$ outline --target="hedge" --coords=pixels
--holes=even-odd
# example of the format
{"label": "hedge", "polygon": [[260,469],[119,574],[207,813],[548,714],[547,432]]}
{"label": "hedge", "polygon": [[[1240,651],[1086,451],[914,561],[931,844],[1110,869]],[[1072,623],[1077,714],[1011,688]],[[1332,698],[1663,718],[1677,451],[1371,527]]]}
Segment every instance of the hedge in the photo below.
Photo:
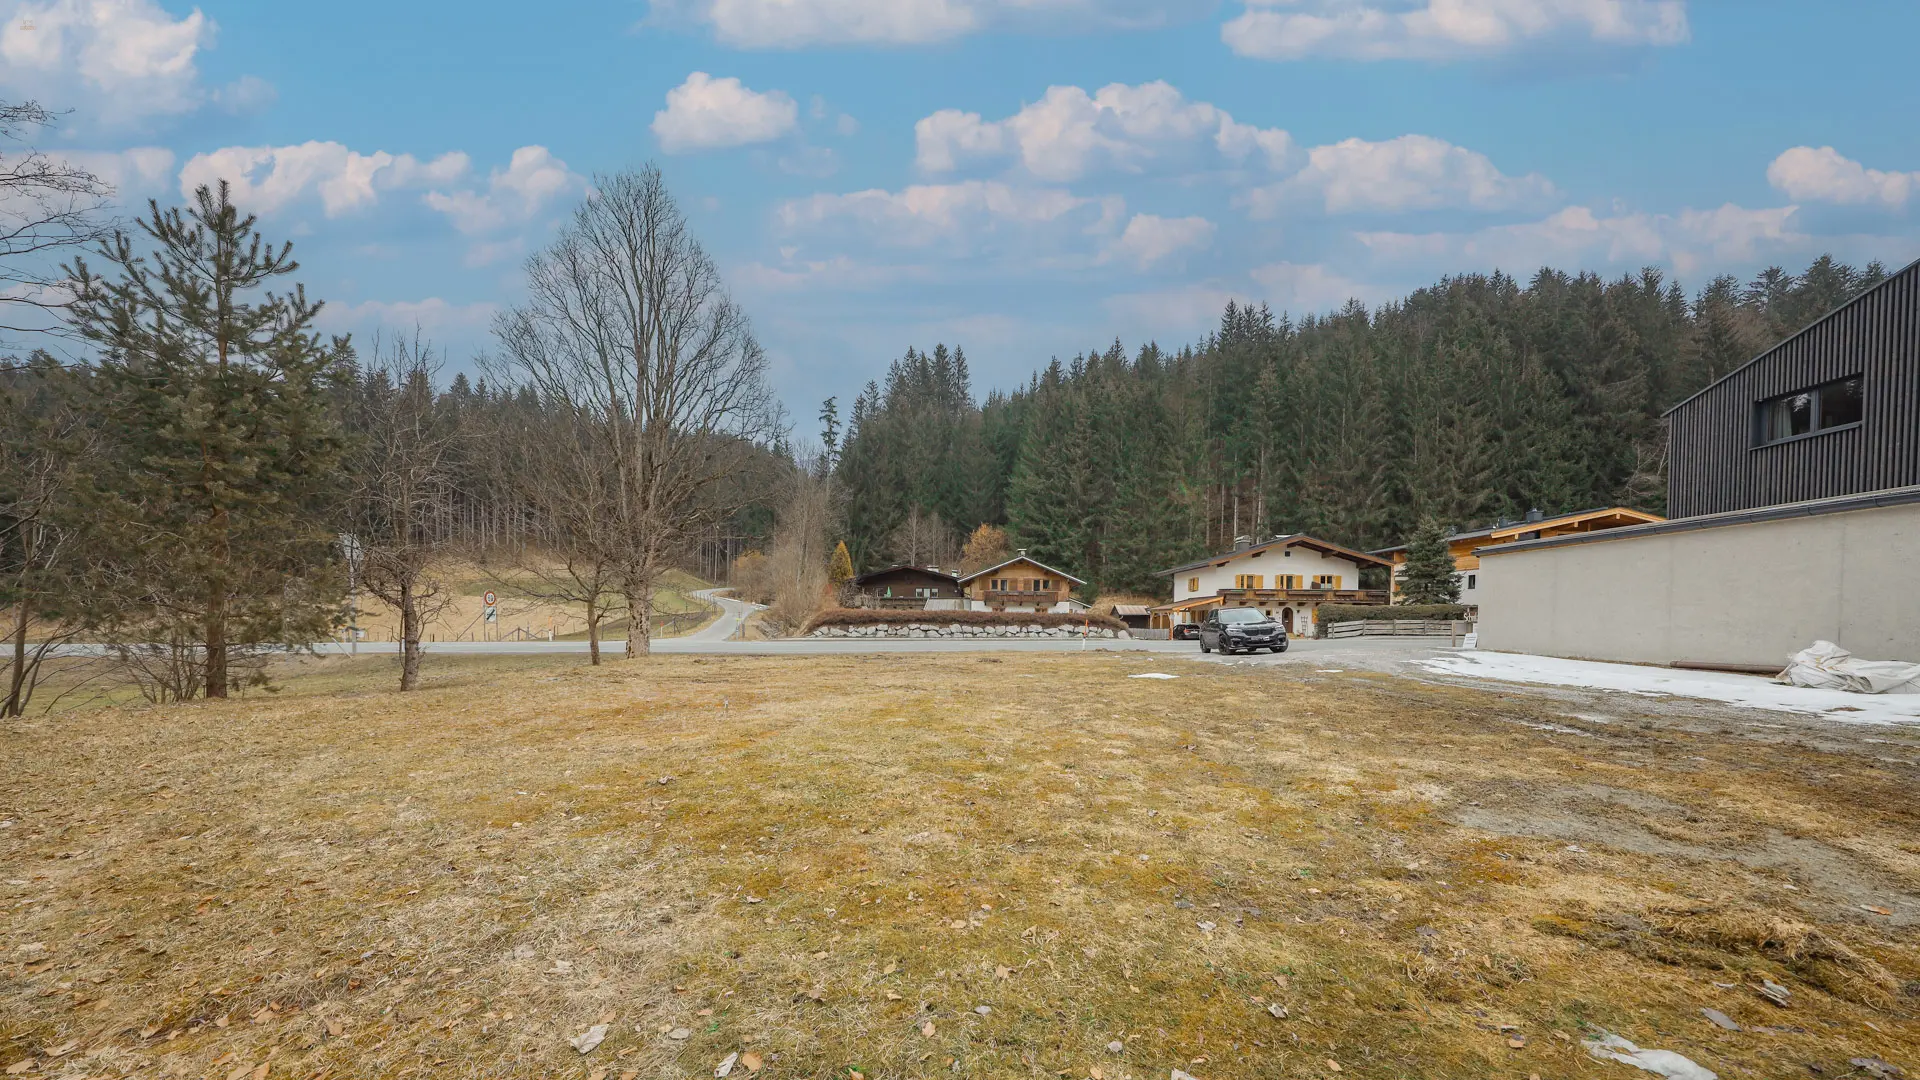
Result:
{"label": "hedge", "polygon": [[1096,629],[1126,630],[1126,623],[1109,615],[1093,613],[1030,613],[985,611],[853,609],[837,608],[817,613],[802,628],[799,636],[805,636],[820,628],[830,626],[903,625],[998,625],[1015,626],[1038,625],[1046,627],[1086,625]]}
{"label": "hedge", "polygon": [[1384,620],[1459,620],[1465,618],[1466,606],[1457,604],[1399,605],[1350,605],[1322,604],[1318,610],[1319,625],[1323,627],[1334,623],[1359,620],[1377,621]]}

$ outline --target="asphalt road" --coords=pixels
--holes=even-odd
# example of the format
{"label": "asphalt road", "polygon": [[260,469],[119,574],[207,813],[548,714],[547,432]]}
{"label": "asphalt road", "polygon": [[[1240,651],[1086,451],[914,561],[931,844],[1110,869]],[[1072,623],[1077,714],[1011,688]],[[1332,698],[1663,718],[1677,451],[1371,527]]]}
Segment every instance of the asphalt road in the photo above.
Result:
{"label": "asphalt road", "polygon": [[[756,611],[762,610],[762,605],[751,604],[722,594],[729,593],[731,589],[716,588],[695,591],[691,595],[696,598],[712,602],[721,607],[722,613],[714,622],[691,634],[672,640],[699,642],[724,642],[734,637],[748,618]],[[656,649],[667,639],[654,643]]]}
{"label": "asphalt road", "polygon": [[[1444,639],[1368,638],[1337,640],[1295,640],[1286,653],[1228,657],[1201,653],[1195,641],[1080,639],[1007,640],[999,639],[805,639],[737,641],[687,636],[655,639],[650,648],[655,654],[790,655],[962,654],[984,652],[1053,653],[1092,651],[1137,653],[1223,663],[1260,665],[1297,664],[1390,670],[1400,662],[1446,645]],[[585,654],[585,641],[537,642],[438,642],[422,646],[427,653],[441,655]],[[398,646],[391,642],[362,642],[361,655],[392,654]],[[347,644],[328,642],[314,646],[322,654],[345,654]],[[623,640],[602,641],[603,652],[617,656],[625,646]]]}

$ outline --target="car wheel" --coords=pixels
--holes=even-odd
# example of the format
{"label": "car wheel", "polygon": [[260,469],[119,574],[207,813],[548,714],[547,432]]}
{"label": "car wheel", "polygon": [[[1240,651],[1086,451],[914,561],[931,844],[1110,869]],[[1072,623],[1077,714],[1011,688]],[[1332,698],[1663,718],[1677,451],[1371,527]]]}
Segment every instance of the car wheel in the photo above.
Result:
{"label": "car wheel", "polygon": [[1275,654],[1285,653],[1287,647],[1283,645],[1281,646],[1275,646],[1271,648],[1271,652]]}
{"label": "car wheel", "polygon": [[1212,651],[1211,647],[1204,643],[1204,640],[1200,646],[1202,653],[1211,653]]}

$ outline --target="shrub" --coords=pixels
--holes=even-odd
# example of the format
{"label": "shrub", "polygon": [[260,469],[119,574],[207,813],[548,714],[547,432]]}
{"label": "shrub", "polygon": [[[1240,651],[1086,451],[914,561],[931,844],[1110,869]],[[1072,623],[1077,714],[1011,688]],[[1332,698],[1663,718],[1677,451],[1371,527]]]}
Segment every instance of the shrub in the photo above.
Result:
{"label": "shrub", "polygon": [[1096,629],[1125,630],[1125,623],[1111,616],[1093,613],[1034,613],[975,611],[928,611],[834,608],[817,613],[799,630],[802,636],[827,626],[899,625],[906,624],[934,625],[1077,626],[1086,625]]}
{"label": "shrub", "polygon": [[1465,618],[1466,606],[1458,604],[1347,605],[1325,604],[1318,609],[1319,626],[1324,627],[1333,623],[1360,620],[1457,620]]}

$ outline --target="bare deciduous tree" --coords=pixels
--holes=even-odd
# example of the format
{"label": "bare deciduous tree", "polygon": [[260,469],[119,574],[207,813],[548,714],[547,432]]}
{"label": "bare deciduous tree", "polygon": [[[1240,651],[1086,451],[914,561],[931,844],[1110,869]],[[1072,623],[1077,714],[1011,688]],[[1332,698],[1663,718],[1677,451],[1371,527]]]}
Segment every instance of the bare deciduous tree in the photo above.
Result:
{"label": "bare deciduous tree", "polygon": [[889,553],[897,564],[917,566],[947,566],[953,563],[957,555],[954,531],[937,513],[925,511],[916,506],[911,508],[907,517],[889,536]]}
{"label": "bare deciduous tree", "polygon": [[611,525],[617,504],[611,470],[596,436],[595,421],[569,401],[554,401],[515,417],[515,427],[490,432],[497,457],[511,455],[513,466],[503,478],[505,487],[534,512],[543,527],[544,545],[522,551],[508,582],[521,594],[551,603],[578,604],[584,609],[591,665],[601,664],[601,627],[617,599],[617,583],[609,556],[612,545]]}
{"label": "bare deciduous tree", "polygon": [[627,656],[649,651],[652,596],[658,578],[691,540],[732,510],[721,495],[727,479],[749,466],[753,447],[777,433],[779,415],[765,380],[767,362],[744,313],[725,293],[717,267],[693,235],[656,167],[596,179],[594,191],[546,251],[528,260],[529,297],[523,305],[501,315],[494,327],[510,382],[530,381],[544,399],[574,402],[591,422],[595,450],[611,472],[613,500],[607,516],[607,558],[630,613]]}
{"label": "bare deciduous tree", "polygon": [[97,438],[74,405],[69,374],[42,353],[19,371],[0,371],[0,612],[6,613],[10,649],[0,662],[5,681],[0,702],[0,718],[22,716],[33,697],[46,659],[91,624],[81,605],[86,568],[85,514],[78,504],[80,471],[90,464]]}
{"label": "bare deciduous tree", "polygon": [[[35,102],[0,102],[0,345],[7,336],[61,332],[60,310],[71,300],[59,259],[66,249],[91,243],[104,234],[104,206],[114,193],[112,187],[93,173],[29,147],[25,140],[56,122],[56,115]],[[0,358],[0,367],[17,366]]]}
{"label": "bare deciduous tree", "polygon": [[371,360],[356,372],[351,425],[359,435],[347,461],[350,483],[348,531],[357,542],[362,564],[361,581],[367,591],[396,610],[400,617],[401,691],[418,687],[423,630],[453,599],[435,570],[443,549],[434,525],[451,497],[453,454],[462,434],[447,412],[437,406],[434,379],[440,366],[432,347],[416,330],[412,339],[373,337]]}

